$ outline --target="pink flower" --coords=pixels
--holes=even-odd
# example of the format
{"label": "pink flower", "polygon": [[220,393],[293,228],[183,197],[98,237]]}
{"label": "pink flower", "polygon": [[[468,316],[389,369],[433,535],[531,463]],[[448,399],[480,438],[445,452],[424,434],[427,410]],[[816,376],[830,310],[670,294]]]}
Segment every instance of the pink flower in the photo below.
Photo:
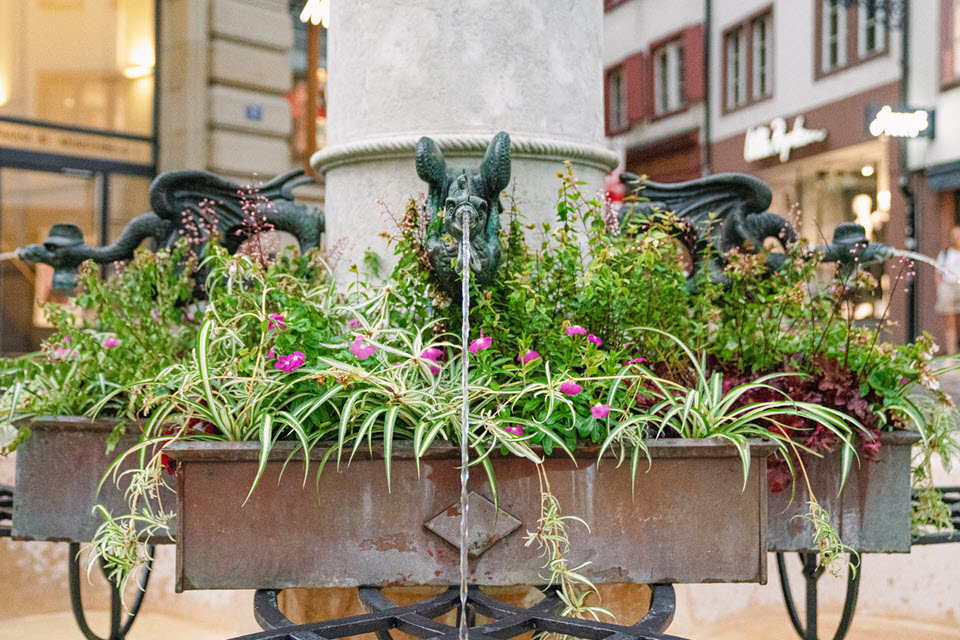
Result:
{"label": "pink flower", "polygon": [[186,316],[189,321],[194,321],[195,319],[195,313],[192,311],[188,313],[187,314]]}
{"label": "pink flower", "polygon": [[352,329],[357,329],[359,328],[361,323],[358,319],[352,319],[348,321],[348,326]]}
{"label": "pink flower", "polygon": [[154,322],[159,322],[160,320],[159,312],[158,308],[153,308],[151,312],[152,318]]}
{"label": "pink flower", "polygon": [[599,419],[608,417],[610,412],[611,405],[607,404],[595,404],[590,410],[593,417]]}
{"label": "pink flower", "polygon": [[572,380],[569,380],[562,383],[559,388],[561,392],[567,395],[572,397],[577,395],[583,391],[583,387]]}
{"label": "pink flower", "polygon": [[277,329],[282,330],[286,329],[286,325],[284,321],[284,316],[274,313],[268,314],[268,330],[272,330]]}
{"label": "pink flower", "polygon": [[[443,355],[443,351],[441,349],[433,347],[427,347],[421,354],[421,358],[437,363],[439,362],[439,358]],[[439,373],[441,369],[439,366],[430,365],[430,372],[435,375]]]}
{"label": "pink flower", "polygon": [[598,347],[602,346],[602,340],[593,334],[592,333],[587,336],[587,340],[594,343]]}
{"label": "pink flower", "polygon": [[359,360],[365,360],[375,353],[377,349],[374,345],[363,346],[363,336],[357,336],[349,349]]}
{"label": "pink flower", "polygon": [[275,351],[274,347],[271,347],[269,351],[267,352],[266,357],[267,360],[272,360],[276,357],[275,355]]}
{"label": "pink flower", "polygon": [[573,325],[567,329],[566,333],[568,337],[572,337],[575,335],[587,335],[586,329],[581,326],[577,325]]}
{"label": "pink flower", "polygon": [[521,362],[522,364],[526,364],[537,359],[541,357],[539,353],[535,351],[531,350],[527,350],[525,354],[518,356],[517,360]]}
{"label": "pink flower", "polygon": [[57,347],[52,353],[51,358],[54,360],[60,360],[64,359],[68,357],[73,357],[79,355],[79,352],[75,349],[71,349],[67,347]]}
{"label": "pink flower", "polygon": [[305,362],[305,354],[298,351],[296,351],[288,355],[278,357],[275,365],[275,369],[286,372],[293,372],[302,366]]}
{"label": "pink flower", "polygon": [[487,349],[492,345],[492,337],[483,337],[483,331],[481,328],[481,337],[471,342],[469,348],[470,353],[475,355],[479,351]]}
{"label": "pink flower", "polygon": [[646,362],[646,358],[640,357],[629,360],[628,364],[634,364]]}
{"label": "pink flower", "polygon": [[106,349],[111,349],[120,345],[121,341],[117,338],[113,336],[109,336],[103,340],[102,344]]}
{"label": "pink flower", "polygon": [[513,426],[504,427],[504,431],[513,435],[519,436],[523,436],[524,433],[521,425],[517,424]]}

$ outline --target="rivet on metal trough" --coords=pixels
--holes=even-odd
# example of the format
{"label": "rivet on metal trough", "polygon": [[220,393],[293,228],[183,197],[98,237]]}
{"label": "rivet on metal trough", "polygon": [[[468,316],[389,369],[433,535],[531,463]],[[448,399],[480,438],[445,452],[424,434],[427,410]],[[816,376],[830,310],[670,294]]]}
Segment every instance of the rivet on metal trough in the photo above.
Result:
{"label": "rivet on metal trough", "polygon": [[[477,558],[499,541],[521,526],[521,521],[496,506],[489,500],[475,492],[470,492],[469,497],[470,517],[468,533],[469,545],[468,554],[473,558]],[[452,545],[459,549],[460,513],[460,501],[458,500],[424,524],[426,528]]]}

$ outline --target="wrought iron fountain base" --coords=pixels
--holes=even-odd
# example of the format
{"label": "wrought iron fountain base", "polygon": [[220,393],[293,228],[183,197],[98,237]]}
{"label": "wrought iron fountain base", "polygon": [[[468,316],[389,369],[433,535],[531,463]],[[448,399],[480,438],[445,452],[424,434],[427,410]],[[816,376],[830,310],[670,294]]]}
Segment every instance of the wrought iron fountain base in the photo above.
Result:
{"label": "wrought iron fountain base", "polygon": [[[433,598],[409,606],[398,606],[382,595],[379,588],[359,588],[360,600],[369,613],[340,619],[299,625],[294,625],[279,609],[276,590],[260,590],[256,593],[254,605],[256,619],[265,631],[240,637],[233,640],[326,640],[367,633],[375,633],[379,640],[391,640],[390,630],[398,630],[420,638],[443,640],[458,640],[459,631],[457,627],[438,622],[434,619],[455,609],[461,616],[459,588],[453,587]],[[470,640],[507,640],[531,631],[552,633],[590,640],[683,640],[663,633],[673,619],[676,602],[672,585],[653,585],[649,611],[638,623],[628,626],[563,617],[556,614],[564,606],[555,591],[549,590],[544,599],[528,609],[506,604],[484,593],[477,587],[470,587],[467,602]],[[477,614],[493,620],[478,626],[474,623]]]}

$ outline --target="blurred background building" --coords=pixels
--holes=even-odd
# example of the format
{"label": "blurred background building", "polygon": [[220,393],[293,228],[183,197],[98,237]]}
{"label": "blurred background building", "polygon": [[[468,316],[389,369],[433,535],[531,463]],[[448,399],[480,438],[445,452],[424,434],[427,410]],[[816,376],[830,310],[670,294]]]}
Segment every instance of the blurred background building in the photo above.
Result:
{"label": "blurred background building", "polygon": [[[310,152],[323,145],[325,125],[325,30],[320,26],[316,60],[307,61],[307,27],[300,19],[302,0],[0,0],[0,253],[43,240],[52,224],[65,221],[78,225],[91,245],[113,241],[130,218],[149,210],[148,191],[151,179],[159,172],[175,169],[205,169],[242,180],[265,179],[305,162]],[[33,268],[15,260],[0,262],[0,353],[9,354],[35,350],[47,332],[35,301],[48,299],[52,271],[44,265]],[[316,107],[307,109],[308,69],[317,76]],[[300,198],[322,200],[322,187],[298,191]],[[308,114],[314,113],[315,142],[308,144]]]}
{"label": "blurred background building", "polygon": [[[955,0],[673,0],[668,7],[653,0],[605,0],[606,123],[610,142],[621,153],[623,168],[662,182],[691,179],[710,173],[733,171],[748,173],[763,179],[773,190],[772,212],[798,215],[801,233],[818,244],[828,241],[839,223],[852,220],[864,225],[871,239],[936,256],[948,241],[950,227],[960,222],[957,190],[960,186],[960,129],[956,124],[960,98],[960,3]],[[934,314],[935,287],[932,269],[921,265],[913,287],[892,265],[881,276],[883,296],[857,310],[862,318],[881,315],[893,293],[892,315],[897,322],[896,337],[902,340],[928,330],[942,338],[940,318]],[[927,118],[926,129],[904,132],[882,125],[910,123],[910,119]],[[889,119],[877,112],[890,106]]]}

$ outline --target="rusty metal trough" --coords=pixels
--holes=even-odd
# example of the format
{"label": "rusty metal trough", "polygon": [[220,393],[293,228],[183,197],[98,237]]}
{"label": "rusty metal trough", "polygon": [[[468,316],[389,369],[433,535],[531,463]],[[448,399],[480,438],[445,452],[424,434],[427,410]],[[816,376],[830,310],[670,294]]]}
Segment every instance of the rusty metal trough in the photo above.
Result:
{"label": "rusty metal trough", "polygon": [[[119,421],[111,419],[90,419],[79,417],[46,416],[30,420],[31,436],[17,448],[15,494],[13,508],[12,538],[23,540],[54,541],[77,543],[90,542],[103,519],[93,511],[96,504],[101,504],[114,514],[128,513],[123,491],[110,480],[99,485],[110,465],[120,453],[136,445],[140,440],[136,425],[130,425],[112,453],[106,453],[107,438]],[[136,460],[134,456],[120,470],[136,468]],[[164,539],[151,539],[152,543],[170,542]]]}
{"label": "rusty metal trough", "polygon": [[[911,447],[921,439],[916,432],[899,431],[882,434],[878,461],[871,461],[861,458],[858,466],[855,460],[841,493],[841,458],[838,452],[821,457],[805,456],[804,462],[815,496],[830,515],[832,524],[840,534],[843,543],[860,553],[909,553],[911,544]],[[790,489],[777,493],[769,493],[769,550],[780,552],[817,552],[812,537],[812,523],[797,516],[808,512],[809,491],[797,471],[795,496]]]}
{"label": "rusty metal trough", "polygon": [[[459,583],[457,537],[448,533],[459,516],[459,450],[453,447],[433,447],[417,466],[410,446],[396,445],[393,452],[392,492],[388,492],[382,450],[360,452],[349,466],[330,460],[317,481],[312,470],[305,483],[301,452],[292,455],[293,443],[276,443],[258,486],[246,500],[256,474],[259,443],[183,442],[171,443],[164,451],[178,461],[177,589],[281,589],[295,587],[370,586]],[[605,457],[598,466],[596,449],[577,450],[577,462],[556,454],[546,462],[547,477],[565,515],[582,517],[592,529],[568,522],[572,563],[590,562],[583,570],[595,583],[635,583],[766,582],[767,502],[765,459],[776,447],[754,442],[746,486],[739,457],[733,445],[711,440],[663,440],[649,442],[653,466],[641,465],[632,497],[629,462],[618,467],[615,457]],[[472,473],[470,583],[480,585],[544,584],[547,580],[537,548],[525,546],[524,534],[537,526],[541,496],[535,464],[516,457],[495,457],[493,461],[499,494],[499,512],[493,507],[491,490],[480,468]],[[320,460],[326,449],[313,450],[311,460]]]}

